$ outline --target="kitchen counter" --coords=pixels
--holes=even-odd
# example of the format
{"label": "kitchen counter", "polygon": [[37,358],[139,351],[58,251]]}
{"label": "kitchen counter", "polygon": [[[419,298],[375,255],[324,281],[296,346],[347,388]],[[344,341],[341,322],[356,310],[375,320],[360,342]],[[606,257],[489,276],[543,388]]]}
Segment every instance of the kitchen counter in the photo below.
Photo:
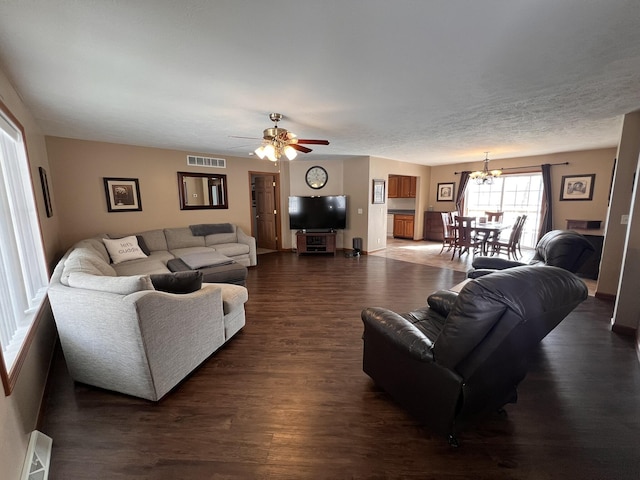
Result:
{"label": "kitchen counter", "polygon": [[393,215],[397,214],[400,215],[415,215],[415,210],[403,209],[388,209],[387,212],[388,214]]}

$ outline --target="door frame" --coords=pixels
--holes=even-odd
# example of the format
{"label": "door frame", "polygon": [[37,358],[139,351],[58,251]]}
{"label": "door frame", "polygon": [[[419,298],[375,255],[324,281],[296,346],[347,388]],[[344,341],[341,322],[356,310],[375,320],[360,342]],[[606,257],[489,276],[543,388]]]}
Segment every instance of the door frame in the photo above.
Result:
{"label": "door frame", "polygon": [[255,228],[255,217],[254,194],[254,177],[273,176],[275,180],[274,193],[276,212],[276,249],[281,252],[282,248],[282,225],[281,227],[282,215],[280,193],[280,172],[250,171],[248,172],[249,190],[249,200],[251,224],[251,235],[257,240]]}

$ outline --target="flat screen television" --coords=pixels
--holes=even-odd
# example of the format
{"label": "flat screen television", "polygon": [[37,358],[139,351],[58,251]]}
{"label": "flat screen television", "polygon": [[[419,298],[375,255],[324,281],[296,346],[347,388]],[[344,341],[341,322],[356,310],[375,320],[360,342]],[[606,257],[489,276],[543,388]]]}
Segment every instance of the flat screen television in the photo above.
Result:
{"label": "flat screen television", "polygon": [[334,230],[346,228],[346,195],[339,195],[335,196],[289,196],[289,208],[290,228],[293,230]]}

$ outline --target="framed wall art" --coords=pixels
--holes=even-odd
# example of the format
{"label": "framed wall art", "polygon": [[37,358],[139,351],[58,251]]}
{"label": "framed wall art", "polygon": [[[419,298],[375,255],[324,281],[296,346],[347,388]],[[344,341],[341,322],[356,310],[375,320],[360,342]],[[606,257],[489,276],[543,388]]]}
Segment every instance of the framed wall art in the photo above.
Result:
{"label": "framed wall art", "polygon": [[138,179],[126,178],[108,178],[104,177],[104,184],[108,210],[110,212],[133,211],[142,211],[139,186]]}
{"label": "framed wall art", "polygon": [[383,180],[374,179],[373,181],[372,200],[372,204],[385,204],[385,181]]}
{"label": "framed wall art", "polygon": [[560,201],[566,201],[570,200],[574,201],[583,200],[590,201],[593,197],[593,192],[595,180],[595,174],[587,174],[585,175],[572,175],[562,176]]}
{"label": "framed wall art", "polygon": [[50,193],[48,182],[47,172],[43,167],[39,167],[39,172],[43,194],[45,208],[47,217],[53,217],[53,212],[52,205]]}
{"label": "framed wall art", "polygon": [[454,195],[455,181],[450,183],[437,183],[437,201],[454,201]]}

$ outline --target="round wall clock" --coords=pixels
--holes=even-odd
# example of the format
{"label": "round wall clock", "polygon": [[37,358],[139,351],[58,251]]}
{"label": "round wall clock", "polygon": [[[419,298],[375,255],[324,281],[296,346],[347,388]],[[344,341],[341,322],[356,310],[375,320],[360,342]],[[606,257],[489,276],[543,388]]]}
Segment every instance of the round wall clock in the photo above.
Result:
{"label": "round wall clock", "polygon": [[319,166],[313,166],[307,170],[305,177],[306,182],[308,186],[314,189],[318,189],[323,188],[326,184],[328,180],[328,176],[327,172],[323,167]]}

